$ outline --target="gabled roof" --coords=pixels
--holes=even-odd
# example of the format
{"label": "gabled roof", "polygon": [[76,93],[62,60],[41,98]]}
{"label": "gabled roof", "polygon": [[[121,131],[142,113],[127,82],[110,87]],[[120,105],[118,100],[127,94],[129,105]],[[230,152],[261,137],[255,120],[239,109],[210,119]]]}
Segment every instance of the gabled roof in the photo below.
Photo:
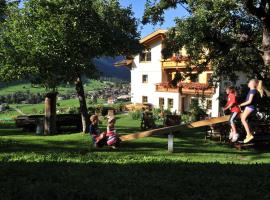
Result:
{"label": "gabled roof", "polygon": [[[163,40],[165,36],[165,34],[167,31],[168,30],[164,30],[160,29],[148,35],[140,40],[140,43],[146,46],[150,44],[159,40]],[[133,58],[128,58],[124,59],[118,62],[114,63],[114,66],[118,67],[125,66],[129,68],[130,69],[131,69],[133,60]]]}
{"label": "gabled roof", "polygon": [[167,31],[168,30],[160,29],[148,35],[140,40],[140,43],[143,44],[147,45],[148,44],[159,39],[163,40],[162,39],[164,38],[165,34]]}

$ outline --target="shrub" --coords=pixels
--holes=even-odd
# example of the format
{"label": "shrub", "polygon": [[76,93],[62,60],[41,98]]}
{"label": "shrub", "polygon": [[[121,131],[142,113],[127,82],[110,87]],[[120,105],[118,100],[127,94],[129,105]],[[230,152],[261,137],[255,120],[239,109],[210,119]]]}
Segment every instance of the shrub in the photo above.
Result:
{"label": "shrub", "polygon": [[115,109],[111,106],[103,106],[102,111],[101,112],[102,116],[106,116],[107,115],[109,110],[113,110]]}
{"label": "shrub", "polygon": [[99,104],[97,105],[92,106],[94,107],[94,111],[95,113],[99,113],[102,114],[103,109],[103,105]]}
{"label": "shrub", "polygon": [[141,118],[141,111],[140,110],[137,110],[129,112],[129,116],[134,120],[142,119]]}
{"label": "shrub", "polygon": [[181,119],[182,123],[189,123],[191,120],[191,114],[189,113],[185,113],[181,114]]}
{"label": "shrub", "polygon": [[79,112],[79,108],[75,107],[70,107],[67,109],[67,113],[70,114],[78,114]]}
{"label": "shrub", "polygon": [[189,120],[193,121],[197,121],[202,119],[206,116],[207,116],[206,112],[200,107],[198,101],[192,101],[191,105],[190,106],[190,117],[191,119]]}
{"label": "shrub", "polygon": [[164,115],[165,117],[164,112],[164,110],[162,114],[162,110],[159,108],[155,108],[151,111],[153,112],[153,117],[155,121],[160,121],[164,120]]}

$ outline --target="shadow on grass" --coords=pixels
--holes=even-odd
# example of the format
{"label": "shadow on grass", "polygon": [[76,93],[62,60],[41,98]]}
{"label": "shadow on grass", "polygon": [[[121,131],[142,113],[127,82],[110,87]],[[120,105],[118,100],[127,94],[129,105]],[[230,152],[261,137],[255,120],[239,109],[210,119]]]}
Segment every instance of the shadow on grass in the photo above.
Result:
{"label": "shadow on grass", "polygon": [[[100,152],[123,153],[127,153],[131,155],[134,153],[137,154],[146,154],[152,152],[157,152],[159,153],[164,152],[166,155],[167,149],[167,145],[166,140],[162,140],[156,141],[152,138],[148,138],[147,142],[144,140],[133,142],[135,141],[125,142],[122,143],[120,148],[116,150],[113,150],[108,147],[98,148],[92,148],[91,140],[87,141],[43,141],[39,144],[34,144],[17,141],[10,140],[0,141],[0,153],[13,153],[17,152],[30,153],[36,152],[37,153],[72,153],[85,154],[91,152]],[[258,159],[259,155],[266,151],[246,151],[242,152],[228,148],[217,149],[216,146],[208,146],[207,144],[203,145],[198,141],[191,141],[183,139],[183,140],[175,142],[175,146],[174,153],[195,154],[206,154],[210,156],[213,154],[228,155],[233,155],[238,154],[238,155],[254,157],[254,160]],[[217,144],[211,144],[214,145],[219,145]]]}
{"label": "shadow on grass", "polygon": [[24,132],[23,133],[22,129],[18,128],[0,128],[0,136],[5,136],[20,135],[34,135],[34,133]]}
{"label": "shadow on grass", "polygon": [[[90,137],[75,138],[71,140],[50,140],[50,136],[39,136],[43,139],[38,141],[38,137],[33,140],[26,141],[22,140],[18,140],[8,139],[0,140],[0,152],[4,153],[17,152],[80,152],[88,152],[92,151],[99,152],[116,152],[137,153],[137,154],[150,152],[161,151],[167,152],[167,135],[159,135],[143,139],[130,141],[121,143],[121,147],[117,150],[113,151],[108,147],[92,149],[92,141]],[[216,154],[226,154],[230,155],[237,154],[253,156],[261,154],[267,152],[269,152],[269,148],[265,148],[254,151],[255,150],[250,151],[240,152],[230,147],[226,144],[222,144],[217,142],[209,141],[209,140],[205,142],[203,138],[203,132],[198,132],[190,131],[188,132],[175,134],[174,149],[175,153],[187,153],[209,154],[207,155]],[[17,132],[14,132],[9,134],[17,135]],[[7,135],[10,133],[6,133]]]}
{"label": "shadow on grass", "polygon": [[235,199],[269,199],[270,194],[269,189],[270,185],[269,178],[270,165],[242,165],[220,164],[172,163],[160,163],[151,162],[139,164],[79,164],[57,163],[0,163],[0,176],[1,200],[12,199],[63,199],[67,200],[72,199],[144,199],[184,199],[193,200],[216,199],[220,200]]}

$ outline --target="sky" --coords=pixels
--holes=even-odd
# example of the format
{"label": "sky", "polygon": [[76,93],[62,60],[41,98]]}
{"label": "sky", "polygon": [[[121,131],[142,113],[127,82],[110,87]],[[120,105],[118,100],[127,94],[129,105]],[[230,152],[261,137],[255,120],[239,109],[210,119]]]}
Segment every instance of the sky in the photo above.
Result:
{"label": "sky", "polygon": [[[180,17],[189,15],[188,14],[185,10],[185,9],[180,6],[179,6],[175,9],[171,9],[166,11],[165,14],[165,21],[163,25],[162,26],[158,25],[154,26],[150,24],[144,25],[144,27],[141,23],[138,28],[141,33],[142,38],[143,37],[151,33],[160,28],[165,29],[172,27],[175,23],[174,22],[175,17]],[[132,5],[135,17],[140,19],[141,21],[144,11],[144,7],[146,0],[120,0],[121,5],[125,7]]]}

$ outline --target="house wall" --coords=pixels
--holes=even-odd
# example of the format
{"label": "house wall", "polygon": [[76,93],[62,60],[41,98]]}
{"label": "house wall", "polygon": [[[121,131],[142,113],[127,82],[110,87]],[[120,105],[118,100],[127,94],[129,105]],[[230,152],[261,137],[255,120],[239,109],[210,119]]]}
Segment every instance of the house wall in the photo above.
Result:
{"label": "house wall", "polygon": [[[131,72],[131,99],[132,103],[142,103],[142,97],[147,95],[148,99],[148,103],[151,103],[154,107],[159,108],[159,98],[164,98],[164,108],[167,109],[168,107],[168,99],[173,99],[173,108],[171,108],[171,112],[180,112],[183,104],[184,110],[182,111],[188,111],[190,103],[192,98],[198,98],[191,95],[182,95],[178,93],[162,92],[156,92],[156,84],[168,81],[168,76],[164,70],[162,70],[162,57],[161,53],[162,49],[162,40],[154,42],[148,47],[151,48],[151,62],[139,62],[139,55],[135,56]],[[225,90],[226,85],[230,85],[232,84],[223,80],[217,87],[213,96],[207,98],[212,100],[211,112],[207,113],[214,117],[220,116],[220,100],[219,98],[221,93],[226,91]],[[207,74],[212,73],[212,71],[208,71],[200,74],[197,80],[201,83],[207,83]],[[247,79],[245,75],[239,72],[239,79],[235,85],[239,86],[244,83],[246,83]],[[143,84],[142,80],[142,75],[148,75],[148,82]],[[185,49],[182,49],[181,55],[186,55]],[[184,102],[179,102],[183,99],[181,98],[184,97]],[[190,80],[185,80],[188,82]]]}
{"label": "house wall", "polygon": [[[192,96],[188,95],[184,95],[184,102],[180,103],[182,99],[182,95],[178,93],[160,92],[155,92],[155,85],[158,83],[164,82],[164,73],[161,66],[162,65],[161,60],[162,56],[161,54],[162,46],[161,41],[158,41],[149,46],[151,49],[151,62],[140,62],[138,54],[134,59],[133,66],[131,72],[131,97],[132,103],[142,103],[142,96],[148,96],[148,102],[152,104],[154,107],[159,108],[159,98],[164,98],[164,109],[168,109],[168,99],[173,99],[173,108],[169,109],[173,112],[180,112],[182,104],[184,104],[184,111],[188,111]],[[207,83],[207,72],[203,72],[203,73],[199,75],[199,82],[203,83]],[[143,84],[142,80],[142,75],[148,75],[148,82]]]}
{"label": "house wall", "polygon": [[159,98],[164,98],[164,109],[168,109],[168,99],[173,99],[173,108],[170,109],[171,112],[176,112],[178,113],[180,109],[180,97],[181,97],[179,93],[160,92],[155,92],[153,96],[153,102],[150,102],[157,108],[159,108]]}
{"label": "house wall", "polygon": [[[161,41],[158,41],[150,46],[151,50],[151,62],[140,62],[139,59],[139,55],[137,55],[134,59],[133,67],[131,71],[131,93],[132,99],[131,99],[133,103],[142,103],[142,96],[148,96],[148,102],[154,103],[156,100],[154,93],[155,91],[155,84],[163,82],[162,81],[161,59],[161,52],[162,48]],[[146,83],[142,83],[142,75],[148,75],[148,82]]]}
{"label": "house wall", "polygon": [[219,100],[220,94],[220,84],[218,84],[215,90],[215,94],[213,95],[211,99],[212,101],[211,117],[216,117],[220,116],[220,98]]}
{"label": "house wall", "polygon": [[198,78],[200,83],[208,83],[208,82],[207,78],[208,74],[212,74],[212,71],[208,71],[206,72],[202,72],[201,75],[200,73]]}

